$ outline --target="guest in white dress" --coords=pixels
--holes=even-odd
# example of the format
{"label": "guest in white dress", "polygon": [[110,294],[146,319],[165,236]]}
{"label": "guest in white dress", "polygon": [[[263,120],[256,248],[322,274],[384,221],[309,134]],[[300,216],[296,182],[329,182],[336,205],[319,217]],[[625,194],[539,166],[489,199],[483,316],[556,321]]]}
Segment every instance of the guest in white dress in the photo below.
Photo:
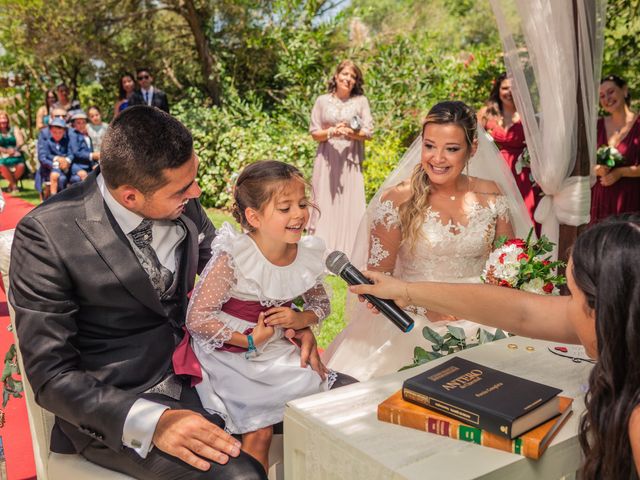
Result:
{"label": "guest in white dress", "polygon": [[[294,399],[327,390],[336,374],[321,375],[310,367],[301,367],[300,350],[289,339],[290,329],[296,330],[317,324],[330,313],[330,303],[323,285],[325,245],[321,239],[311,236],[301,237],[308,220],[310,204],[306,194],[306,183],[296,167],[279,162],[265,161],[249,165],[238,177],[234,192],[235,205],[234,215],[247,233],[238,233],[228,222],[220,229],[212,245],[213,255],[193,293],[187,314],[186,325],[192,337],[192,347],[201,366],[202,380],[196,387],[204,408],[223,417],[230,433],[243,434],[243,450],[257,458],[268,469],[268,451],[272,433],[272,425],[282,421],[285,403]],[[303,311],[291,309],[292,301],[300,297],[304,300]]]}
{"label": "guest in white dress", "polygon": [[[514,182],[506,168],[499,177],[514,195],[510,200],[495,181],[479,178],[468,173],[468,164],[478,161],[474,156],[478,149],[476,113],[462,102],[452,101],[438,104],[432,108],[424,122],[420,142],[411,147],[406,159],[373,200],[363,226],[367,236],[360,243],[368,246],[366,268],[389,273],[408,281],[436,280],[457,283],[477,283],[496,239],[503,235],[512,238],[514,231],[510,217],[510,203],[520,199],[514,210],[520,210],[520,218],[528,218]],[[410,332],[404,333],[383,317],[374,317],[361,305],[351,301],[348,308],[350,322],[323,354],[323,359],[328,366],[362,380],[394,372],[412,363],[416,345],[431,351],[422,329],[427,326],[444,336],[448,324],[464,329],[468,343],[473,343],[480,325],[439,312],[414,309],[411,313],[416,325]],[[364,263],[357,251],[354,256],[355,265]],[[520,234],[532,224],[525,220]],[[501,165],[497,156],[494,164]],[[485,139],[482,148],[488,148]]]}
{"label": "guest in white dress", "polygon": [[366,209],[364,182],[362,170],[364,159],[364,141],[371,139],[373,134],[373,123],[368,101],[363,92],[363,75],[357,65],[348,59],[339,64],[329,84],[329,93],[320,96],[316,101],[311,113],[310,133],[318,145],[312,179],[314,200],[318,206],[318,210],[313,211],[309,226],[309,232],[324,239],[329,250],[340,250],[350,256],[355,241],[358,225]]}

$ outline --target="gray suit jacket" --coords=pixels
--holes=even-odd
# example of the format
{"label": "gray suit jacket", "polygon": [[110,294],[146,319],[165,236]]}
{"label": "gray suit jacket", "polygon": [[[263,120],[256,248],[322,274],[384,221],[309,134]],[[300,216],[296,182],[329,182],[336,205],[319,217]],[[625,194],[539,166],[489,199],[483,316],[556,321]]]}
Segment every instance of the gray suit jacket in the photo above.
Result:
{"label": "gray suit jacket", "polygon": [[167,372],[188,302],[187,293],[193,289],[196,273],[202,270],[211,256],[210,249],[216,231],[197,200],[190,200],[181,218],[188,232],[183,245],[178,284],[182,302],[182,317],[169,319],[145,272],[140,265],[126,237],[108,210],[98,189],[95,172],[78,186],[62,192],[29,213],[17,226],[12,250],[9,299],[16,312],[16,324],[26,371],[39,404],[56,415],[51,444],[52,451],[64,453],[79,452],[93,439],[98,439],[114,450],[121,450],[123,425],[129,409],[143,392],[160,381]]}

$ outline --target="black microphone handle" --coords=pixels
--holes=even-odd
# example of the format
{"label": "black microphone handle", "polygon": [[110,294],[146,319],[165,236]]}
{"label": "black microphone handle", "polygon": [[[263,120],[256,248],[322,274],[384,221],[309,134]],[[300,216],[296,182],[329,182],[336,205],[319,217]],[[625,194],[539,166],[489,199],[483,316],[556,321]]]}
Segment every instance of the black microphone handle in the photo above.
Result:
{"label": "black microphone handle", "polygon": [[[399,328],[404,332],[410,331],[414,325],[414,321],[399,307],[392,300],[384,300],[368,294],[364,294],[363,297],[373,305]],[[374,284],[351,264],[347,264],[339,275],[350,285]]]}

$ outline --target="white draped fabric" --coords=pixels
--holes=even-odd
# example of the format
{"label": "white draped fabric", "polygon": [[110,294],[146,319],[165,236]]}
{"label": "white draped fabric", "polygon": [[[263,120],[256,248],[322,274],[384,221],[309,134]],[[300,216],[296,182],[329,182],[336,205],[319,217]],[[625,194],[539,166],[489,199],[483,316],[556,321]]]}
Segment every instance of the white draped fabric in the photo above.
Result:
{"label": "white draped fabric", "polygon": [[[591,167],[595,163],[598,90],[600,79],[606,0],[490,0],[504,46],[506,67],[511,77],[514,100],[523,123],[527,145],[531,158],[532,175],[545,194],[535,213],[536,221],[542,224],[542,233],[557,244],[559,237],[559,223],[576,226],[589,222],[591,177],[570,177],[575,165],[578,129],[585,129]],[[579,101],[584,113],[584,125],[579,125]],[[581,95],[578,99],[578,81]]]}

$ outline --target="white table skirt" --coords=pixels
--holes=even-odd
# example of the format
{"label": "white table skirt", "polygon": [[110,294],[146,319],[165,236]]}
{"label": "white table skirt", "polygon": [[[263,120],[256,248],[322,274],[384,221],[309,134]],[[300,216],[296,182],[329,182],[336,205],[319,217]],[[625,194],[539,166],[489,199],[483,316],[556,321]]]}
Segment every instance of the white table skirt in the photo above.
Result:
{"label": "white table skirt", "polygon": [[[563,395],[574,398],[573,413],[539,461],[502,451],[378,421],[376,416],[377,405],[401,388],[403,380],[435,366],[441,359],[416,368],[290,402],[286,408],[284,422],[285,476],[286,480],[384,479],[556,479],[573,473],[580,466],[581,456],[577,435],[580,416],[584,410],[583,398],[591,367],[590,363],[577,363],[549,352],[546,347],[558,344],[520,337],[513,337],[463,351],[457,355],[490,367],[563,389]],[[508,348],[507,344],[516,344],[518,349]],[[534,351],[527,351],[526,346],[534,347]]]}

